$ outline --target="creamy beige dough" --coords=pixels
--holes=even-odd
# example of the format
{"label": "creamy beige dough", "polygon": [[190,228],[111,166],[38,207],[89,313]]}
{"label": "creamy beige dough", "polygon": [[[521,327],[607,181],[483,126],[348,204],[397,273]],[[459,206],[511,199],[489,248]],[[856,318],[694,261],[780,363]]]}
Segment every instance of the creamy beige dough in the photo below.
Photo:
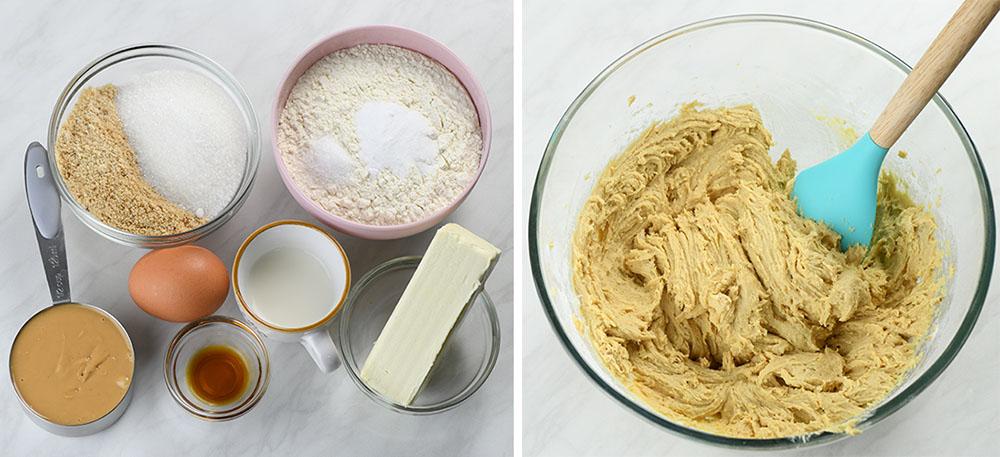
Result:
{"label": "creamy beige dough", "polygon": [[652,408],[687,426],[726,436],[753,438],[783,437],[822,431],[853,432],[857,417],[886,397],[918,359],[918,350],[943,294],[942,255],[936,239],[936,225],[930,213],[907,198],[890,175],[880,180],[876,228],[871,250],[855,247],[845,253],[838,251],[839,235],[824,226],[798,216],[789,192],[797,167],[787,151],[773,164],[767,153],[773,142],[757,111],[751,106],[700,110],[689,104],[674,120],[654,124],[607,166],[581,211],[573,242],[573,279],[581,304],[584,329],[609,371]]}

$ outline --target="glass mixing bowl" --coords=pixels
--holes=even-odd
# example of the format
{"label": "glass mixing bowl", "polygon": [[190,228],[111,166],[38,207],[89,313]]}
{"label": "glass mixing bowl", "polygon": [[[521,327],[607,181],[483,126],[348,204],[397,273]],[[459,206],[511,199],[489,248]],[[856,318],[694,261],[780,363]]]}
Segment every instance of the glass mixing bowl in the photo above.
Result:
{"label": "glass mixing bowl", "polygon": [[415,415],[435,414],[454,408],[474,394],[488,378],[497,361],[500,345],[500,328],[496,310],[491,299],[485,291],[478,293],[467,307],[451,331],[420,391],[411,405],[400,405],[371,389],[360,377],[361,370],[375,342],[378,338],[421,260],[418,255],[393,259],[383,263],[366,273],[351,290],[346,303],[338,316],[337,346],[350,378],[365,395],[378,404],[396,412]]}
{"label": "glass mixing bowl", "polygon": [[[113,51],[88,64],[72,78],[57,100],[48,127],[48,148],[49,160],[59,193],[79,219],[94,231],[111,240],[129,246],[153,248],[173,246],[194,241],[216,230],[233,217],[245,200],[253,183],[260,158],[260,138],[258,122],[250,100],[234,77],[222,67],[205,56],[187,49],[167,44],[147,44],[127,47]],[[201,226],[185,232],[162,236],[152,236],[129,233],[104,223],[91,214],[73,197],[58,169],[55,151],[59,130],[75,104],[79,93],[85,87],[95,87],[110,83],[124,83],[136,74],[163,69],[179,69],[197,73],[218,84],[229,97],[241,115],[247,137],[245,165],[240,185],[227,206],[217,215]]]}
{"label": "glass mixing bowl", "polygon": [[[681,104],[696,100],[710,106],[751,103],[758,108],[777,145],[770,151],[774,159],[788,147],[802,170],[849,146],[853,132],[863,133],[874,120],[911,68],[891,53],[855,34],[813,21],[783,16],[753,15],[718,18],[692,24],[657,36],[628,52],[601,72],[572,103],[554,130],[539,167],[529,213],[529,253],[536,286],[543,308],[562,344],[590,379],[623,406],[662,428],[699,441],[734,447],[779,448],[830,442],[848,435],[825,433],[779,439],[736,439],[707,433],[677,424],[647,406],[613,378],[573,322],[581,317],[571,278],[571,239],[580,208],[606,165],[653,120],[673,118]],[[941,374],[964,344],[980,312],[993,268],[995,226],[991,194],[979,155],[968,134],[946,101],[937,95],[891,151],[884,166],[908,182],[910,195],[919,203],[929,204],[937,219],[947,264],[955,268],[921,361],[895,391],[864,415],[857,428],[867,430],[914,398]]]}

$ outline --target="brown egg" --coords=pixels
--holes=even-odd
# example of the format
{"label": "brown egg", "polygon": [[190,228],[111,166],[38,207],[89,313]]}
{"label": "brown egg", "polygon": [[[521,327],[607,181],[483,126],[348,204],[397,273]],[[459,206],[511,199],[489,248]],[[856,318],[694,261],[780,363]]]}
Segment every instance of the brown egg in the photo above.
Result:
{"label": "brown egg", "polygon": [[129,276],[129,292],[135,303],[143,310],[149,314],[160,319],[173,322],[189,322],[213,314],[224,302],[229,292],[229,278],[226,267],[220,258],[208,249],[192,245],[186,245],[177,247],[155,250],[145,255],[136,262]]}

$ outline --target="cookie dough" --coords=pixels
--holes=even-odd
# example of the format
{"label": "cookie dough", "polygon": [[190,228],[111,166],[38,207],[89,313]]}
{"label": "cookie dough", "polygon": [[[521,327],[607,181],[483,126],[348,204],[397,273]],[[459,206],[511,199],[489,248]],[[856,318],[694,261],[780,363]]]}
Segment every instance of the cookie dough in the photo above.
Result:
{"label": "cookie dough", "polygon": [[918,359],[919,342],[926,336],[945,284],[934,218],[928,210],[911,202],[890,174],[881,177],[875,235],[869,252],[858,246],[845,253],[838,250],[839,235],[819,223],[799,217],[789,191],[797,168],[787,151],[773,164],[767,153],[773,142],[757,111],[751,105],[707,110],[688,104],[674,120],[653,124],[607,166],[581,211],[573,240],[573,280],[581,302],[584,331],[610,372],[653,409],[686,426],[721,435],[746,438],[775,438],[825,431],[854,432],[859,415],[888,396]]}

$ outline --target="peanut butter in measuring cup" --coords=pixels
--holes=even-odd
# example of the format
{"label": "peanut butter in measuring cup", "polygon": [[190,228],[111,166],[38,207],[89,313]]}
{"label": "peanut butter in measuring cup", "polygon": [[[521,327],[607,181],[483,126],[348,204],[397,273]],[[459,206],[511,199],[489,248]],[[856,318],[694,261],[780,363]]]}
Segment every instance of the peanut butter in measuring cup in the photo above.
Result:
{"label": "peanut butter in measuring cup", "polygon": [[68,303],[48,307],[31,318],[21,329],[14,341],[10,357],[10,374],[16,390],[27,407],[47,421],[64,426],[76,426],[93,422],[111,413],[125,397],[131,385],[134,367],[134,355],[129,339],[117,321],[102,310],[88,305]]}
{"label": "peanut butter in measuring cup", "polygon": [[10,349],[9,370],[11,382],[28,416],[43,429],[60,435],[79,436],[97,432],[111,425],[122,415],[131,397],[135,361],[133,346],[124,328],[111,314],[97,307],[72,301],[70,295],[64,237],[60,217],[60,199],[52,178],[46,151],[39,143],[32,143],[27,150],[25,160],[25,189],[53,305],[40,310],[24,324],[15,337]]}

